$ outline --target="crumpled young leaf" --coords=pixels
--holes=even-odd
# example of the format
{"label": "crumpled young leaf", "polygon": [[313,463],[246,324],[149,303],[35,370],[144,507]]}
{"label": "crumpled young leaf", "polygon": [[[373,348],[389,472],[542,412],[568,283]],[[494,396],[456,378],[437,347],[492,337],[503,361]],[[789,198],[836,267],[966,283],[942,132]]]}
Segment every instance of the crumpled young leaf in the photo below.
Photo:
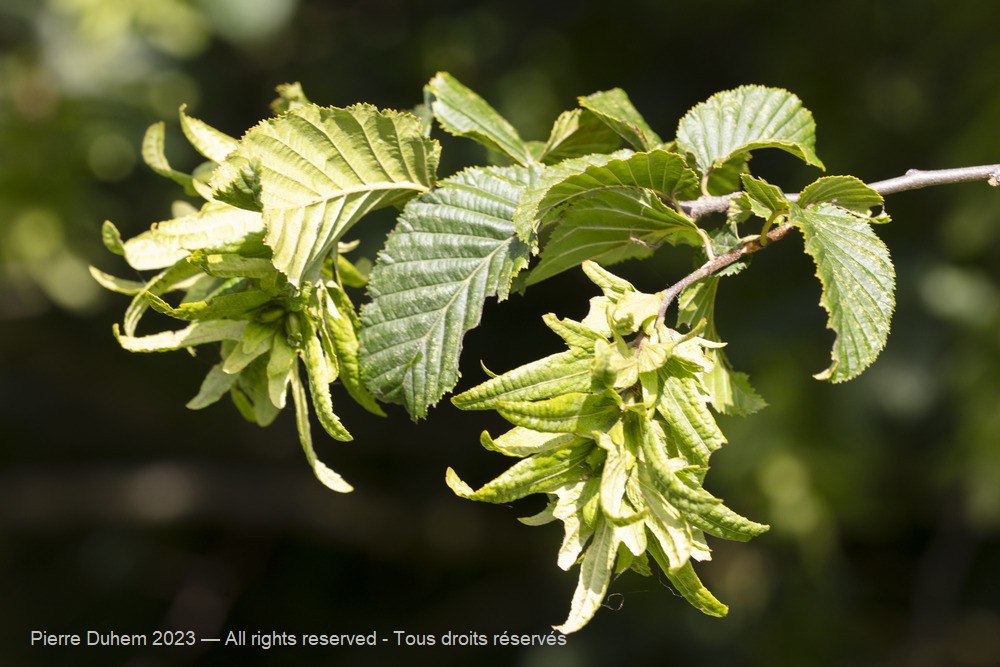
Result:
{"label": "crumpled young leaf", "polygon": [[[106,246],[137,271],[158,270],[151,278],[138,281],[120,279],[94,269],[94,279],[111,290],[133,296],[121,326],[115,325],[114,335],[125,350],[147,352],[214,347],[213,364],[188,408],[201,409],[229,395],[242,416],[266,427],[286,405],[291,390],[300,439],[306,458],[319,480],[337,492],[351,491],[351,485],[317,458],[310,431],[310,401],[320,424],[333,439],[347,441],[353,438],[334,411],[330,385],[339,379],[353,398],[373,413],[382,414],[377,403],[361,382],[358,357],[360,321],[338,278],[343,274],[355,285],[365,284],[365,275],[341,255],[352,247],[339,242],[341,232],[365,210],[397,201],[391,187],[368,186],[380,168],[397,181],[413,178],[415,189],[426,189],[432,178],[437,153],[431,144],[407,131],[408,116],[361,107],[350,110],[322,110],[304,101],[278,121],[266,122],[238,141],[180,110],[180,125],[195,149],[210,161],[190,176],[174,171],[163,154],[163,124],[153,125],[144,142],[144,156],[154,170],[208,199],[199,210],[187,204],[175,206],[175,216],[124,242],[110,221],[101,229]],[[286,195],[292,198],[308,185],[301,173],[329,177],[347,157],[385,160],[362,171],[362,200],[347,217],[322,214],[336,223],[328,235],[314,240],[323,248],[308,256],[293,255],[310,266],[309,280],[301,280],[305,271],[289,272],[287,264],[275,264],[276,201]],[[290,145],[301,138],[302,126],[286,127],[313,118],[325,129],[327,140],[336,134],[337,148],[313,141],[311,158],[326,167],[297,164],[278,188],[274,183]],[[183,328],[140,335],[139,326],[149,309],[185,323]],[[391,142],[394,137],[413,160],[393,163]],[[206,185],[213,173],[226,184],[214,192]],[[337,197],[320,188],[328,204]]]}
{"label": "crumpled young leaf", "polygon": [[475,490],[449,468],[445,481],[460,497],[502,504],[536,493],[548,493],[549,507],[524,522],[539,526],[558,519],[565,527],[558,565],[565,569],[580,561],[580,575],[567,620],[555,628],[567,634],[583,628],[600,607],[614,573],[626,568],[649,576],[648,553],[687,600],[705,614],[724,615],[727,609],[706,590],[691,567],[691,561],[710,558],[704,534],[742,542],[768,529],[735,513],[702,486],[710,455],[726,441],[707,405],[711,397],[707,383],[719,344],[699,337],[699,328],[684,335],[669,329],[656,319],[661,296],[641,294],[628,282],[587,261],[583,268],[605,295],[592,300],[590,314],[581,322],[546,316],[546,323],[565,340],[569,349],[492,378],[452,399],[462,409],[493,409],[515,426],[495,439],[483,434],[484,447],[521,459],[506,472]]}

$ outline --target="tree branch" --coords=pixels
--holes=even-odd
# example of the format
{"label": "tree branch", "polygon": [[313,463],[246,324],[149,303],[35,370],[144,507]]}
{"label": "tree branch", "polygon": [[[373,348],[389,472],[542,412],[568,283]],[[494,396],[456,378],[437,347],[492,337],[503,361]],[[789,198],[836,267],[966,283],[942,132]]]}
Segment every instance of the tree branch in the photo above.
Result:
{"label": "tree branch", "polygon": [[[910,169],[905,175],[868,184],[873,189],[882,195],[892,194],[932,186],[977,181],[986,181],[992,186],[1000,186],[1000,164],[993,164],[961,168],[934,170],[924,170]],[[727,211],[731,200],[740,193],[735,193],[717,196],[706,195],[693,200],[679,202],[680,207],[688,216],[696,219],[712,213],[723,213]],[[788,199],[793,201],[798,197],[797,193],[785,193]]]}
{"label": "tree branch", "polygon": [[[868,184],[874,190],[882,196],[932,186],[985,180],[990,186],[1000,187],[1000,164],[959,168],[936,170],[908,170],[905,175]],[[762,245],[759,238],[754,238],[731,252],[713,258],[665,290],[658,314],[658,320],[663,320],[670,305],[684,288],[734,263],[744,256],[761,250],[766,244]],[[737,192],[719,196],[703,196],[695,200],[679,202],[680,206],[688,216],[696,219],[712,213],[726,212],[732,199],[741,193]],[[786,223],[770,230],[766,235],[768,242],[779,240],[791,230],[792,226]],[[790,202],[798,199],[798,193],[785,193]]]}
{"label": "tree branch", "polygon": [[932,186],[964,182],[987,181],[989,185],[996,187],[1000,185],[1000,164],[927,171],[923,170],[911,169],[902,176],[869,184],[871,188],[884,195]]}

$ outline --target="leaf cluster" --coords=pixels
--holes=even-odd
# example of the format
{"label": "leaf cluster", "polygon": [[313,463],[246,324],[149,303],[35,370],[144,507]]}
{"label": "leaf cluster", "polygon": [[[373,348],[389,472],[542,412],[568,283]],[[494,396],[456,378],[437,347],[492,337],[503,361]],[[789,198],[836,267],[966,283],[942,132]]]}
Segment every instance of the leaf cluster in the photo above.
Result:
{"label": "leaf cluster", "polygon": [[681,594],[701,612],[719,617],[728,611],[702,584],[691,563],[711,558],[705,534],[745,542],[768,528],[738,515],[702,487],[710,455],[726,441],[708,407],[707,375],[715,362],[707,352],[720,346],[697,335],[704,326],[684,335],[665,326],[657,317],[661,294],[643,294],[626,281],[587,261],[582,268],[604,294],[591,300],[589,315],[580,322],[546,315],[546,324],[567,343],[566,350],[500,375],[452,399],[462,409],[494,409],[515,427],[495,439],[483,433],[483,447],[521,460],[495,479],[474,491],[449,468],[446,481],[460,497],[502,504],[535,493],[548,493],[550,503],[540,514],[521,520],[532,526],[562,520],[565,531],[557,562],[563,570],[580,563],[580,577],[567,620],[556,629],[569,633],[584,627],[601,605],[613,574],[628,569],[649,576],[651,556]]}
{"label": "leaf cluster", "polygon": [[[346,492],[353,488],[315,455],[309,424],[309,402],[326,432],[339,441],[353,438],[334,411],[329,385],[339,379],[353,399],[372,412],[384,414],[361,380],[359,357],[360,320],[344,287],[361,287],[368,281],[362,270],[342,256],[355,245],[341,241],[345,233],[365,212],[404,201],[433,184],[439,148],[435,142],[424,137],[418,121],[411,116],[361,105],[345,109],[323,108],[290,98],[288,111],[258,124],[239,141],[180,111],[181,127],[193,146],[207,161],[189,175],[173,170],[163,153],[163,124],[152,125],[144,140],[143,155],[152,169],[205,200],[199,210],[184,202],[176,204],[174,217],[123,243],[112,222],[104,222],[105,245],[138,271],[160,271],[144,281],[126,281],[92,269],[93,276],[106,287],[134,297],[114,335],[125,349],[142,352],[169,351],[220,342],[219,357],[188,407],[200,410],[227,394],[244,417],[266,427],[284,407],[290,390],[302,447],[317,477],[332,490]],[[137,336],[140,319],[150,309],[190,324],[179,330]]]}
{"label": "leaf cluster", "polygon": [[[500,504],[535,493],[549,494],[549,507],[527,523],[564,522],[565,536],[557,563],[566,570],[579,561],[582,573],[563,632],[581,629],[600,606],[613,572],[629,569],[650,574],[650,556],[694,607],[717,616],[727,611],[701,584],[690,562],[710,557],[705,535],[745,541],[767,528],[737,515],[703,487],[711,453],[725,442],[712,413],[749,414],[765,403],[725,355],[714,304],[723,279],[746,270],[751,254],[792,229],[803,234],[805,252],[814,260],[830,328],[836,333],[829,367],[815,376],[838,383],[856,376],[872,363],[886,342],[893,307],[894,271],[887,250],[871,227],[886,220],[880,194],[852,176],[824,176],[794,195],[750,173],[752,152],[775,148],[822,169],[815,147],[815,122],[797,97],[784,90],[751,85],[720,93],[691,109],[678,123],[674,140],[663,140],[619,88],[578,98],[578,106],[559,115],[545,141],[527,140],[485,100],[447,73],[439,73],[425,87],[426,106],[415,114],[360,105],[342,108],[313,105],[297,85],[280,86],[274,113],[237,140],[180,111],[181,129],[206,162],[187,175],[172,168],[163,152],[163,123],[148,129],[142,154],[152,169],[203,201],[175,204],[174,217],[125,242],[110,221],[103,227],[104,244],[149,278],[126,280],[92,270],[101,285],[133,297],[115,337],[129,351],[163,351],[211,346],[217,357],[191,407],[201,409],[228,394],[245,418],[267,426],[292,396],[302,448],[317,477],[333,490],[350,491],[350,485],[316,457],[309,425],[309,404],[327,433],[341,441],[353,437],[334,412],[330,386],[338,380],[355,402],[380,415],[380,402],[399,403],[417,420],[458,384],[463,335],[479,325],[487,298],[501,299],[578,266],[603,290],[582,322],[545,316],[568,349],[497,376],[452,398],[460,408],[497,410],[514,428],[495,439],[483,434],[484,447],[522,460],[476,491],[448,470],[447,482],[459,496]],[[696,271],[659,294],[644,294],[601,267],[649,257],[664,243],[689,248]],[[365,261],[349,262],[347,235],[368,213],[387,206],[401,211],[370,273]],[[439,143],[430,137],[434,120],[446,132],[481,144],[486,162],[438,180]],[[138,325],[148,309],[186,323],[182,329],[139,335]],[[722,196],[729,206],[726,216],[702,216],[697,203]],[[366,287],[370,300],[357,312],[347,290]],[[666,326],[666,310],[677,299],[676,329]]]}

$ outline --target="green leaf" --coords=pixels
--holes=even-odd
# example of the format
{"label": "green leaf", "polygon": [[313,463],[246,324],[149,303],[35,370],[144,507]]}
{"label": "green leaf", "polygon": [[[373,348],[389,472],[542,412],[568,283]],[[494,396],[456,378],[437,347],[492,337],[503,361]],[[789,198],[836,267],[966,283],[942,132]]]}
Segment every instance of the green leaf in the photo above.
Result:
{"label": "green leaf", "polygon": [[245,135],[240,146],[213,177],[213,185],[226,185],[232,174],[227,165],[239,170],[248,165],[258,165],[266,242],[274,251],[273,264],[296,286],[318,278],[322,264],[344,233],[366,213],[386,206],[399,205],[419,193],[427,191],[433,183],[440,149],[437,143],[424,137],[417,117],[389,110],[380,111],[370,105],[358,105],[344,109],[302,106],[256,126]]}
{"label": "green leaf", "polygon": [[159,269],[170,266],[197,250],[223,250],[235,247],[254,235],[263,233],[264,227],[260,214],[232,207],[222,203],[208,202],[197,212],[169,220],[152,224],[150,229],[126,241],[123,246],[126,261],[137,270]]}
{"label": "green leaf", "polygon": [[301,353],[307,372],[310,395],[320,423],[328,434],[336,440],[345,441],[353,440],[353,437],[343,425],[338,416],[334,413],[329,385],[336,377],[336,372],[332,365],[333,361],[327,359],[321,343],[308,316],[303,319],[307,323]]}
{"label": "green leaf", "polygon": [[[589,259],[608,264],[650,255],[657,245],[664,242],[698,245],[702,242],[701,232],[693,222],[665,203],[694,195],[697,191],[697,178],[679,155],[661,150],[608,160],[573,160],[546,171],[538,183],[528,190],[514,217],[522,216],[521,229],[534,229],[543,239],[542,262],[526,277],[525,286],[538,282]],[[547,227],[554,228],[550,236],[545,233]]]}
{"label": "green leaf", "polygon": [[815,154],[815,123],[811,113],[803,107],[798,97],[784,90],[759,86],[745,86],[719,93],[691,109],[679,122],[676,141],[678,148],[692,154],[699,169],[704,172],[717,168],[738,155],[762,148],[778,148],[798,157],[809,164],[823,168],[823,164]]}
{"label": "green leaf", "polygon": [[[765,407],[766,403],[750,384],[747,374],[733,371],[724,350],[716,349],[705,352],[715,363],[703,379],[713,407],[723,414],[742,416],[748,415]],[[715,326],[714,308],[719,282],[719,276],[712,276],[693,285],[682,292],[678,299],[678,324],[692,325],[704,319],[707,323],[706,335],[709,340],[719,341],[719,336]]]}
{"label": "green leaf", "polygon": [[438,121],[446,131],[457,136],[468,137],[490,149],[507,155],[521,165],[528,165],[534,161],[527,146],[513,126],[482,98],[447,73],[440,72],[428,83],[428,88],[433,97],[432,110]]}
{"label": "green leaf", "polygon": [[246,419],[263,427],[270,425],[281,411],[271,400],[269,394],[269,384],[267,374],[268,354],[257,358],[238,374],[237,380],[230,393],[233,403]]}
{"label": "green leaf", "polygon": [[90,265],[89,270],[92,277],[103,287],[114,292],[131,296],[141,293],[145,289],[146,283],[139,281],[133,281],[116,277],[101,271]]}
{"label": "green leaf", "polygon": [[320,327],[325,340],[332,344],[340,366],[340,379],[348,394],[360,405],[368,411],[379,416],[385,416],[385,412],[381,409],[376,400],[363,383],[359,357],[360,351],[359,333],[361,324],[352,304],[343,289],[335,284],[330,284],[321,289],[320,303],[321,307]]}
{"label": "green leaf", "polygon": [[678,509],[667,503],[659,493],[648,484],[637,483],[643,503],[648,509],[649,513],[644,525],[653,539],[647,539],[647,550],[654,551],[650,543],[655,543],[666,558],[667,564],[664,570],[680,568],[692,557],[692,530],[690,525],[682,516]]}
{"label": "green leaf", "polygon": [[368,259],[363,258],[356,264],[349,261],[342,254],[337,253],[337,275],[342,285],[348,287],[362,288],[368,285],[371,266]]}
{"label": "green leaf", "polygon": [[720,350],[714,353],[718,360],[708,379],[709,389],[713,405],[718,411],[728,415],[746,416],[766,407],[767,403],[750,383],[749,377],[746,373],[734,371],[730,366],[727,358]]}
{"label": "green leaf", "polygon": [[691,524],[711,535],[724,539],[744,542],[760,535],[769,530],[769,526],[752,521],[738,514],[721,503],[715,504],[709,504],[702,507],[695,513],[685,515]]}
{"label": "green leaf", "polygon": [[721,505],[721,501],[700,486],[688,483],[690,476],[682,476],[686,469],[691,467],[686,459],[668,456],[662,432],[657,431],[644,419],[640,424],[642,434],[639,443],[646,465],[642,468],[640,480],[651,484],[663,495],[666,502],[680,510],[690,523],[692,517],[715,505]]}
{"label": "green leaf", "polygon": [[270,107],[274,114],[278,115],[299,107],[309,105],[310,101],[306,96],[300,82],[279,84],[275,89],[279,96],[272,101]]}
{"label": "green leaf", "polygon": [[[631,461],[616,447],[609,447],[607,451],[606,461],[601,474],[600,497],[600,503],[606,519],[613,525],[617,527],[624,527],[640,521],[645,515],[645,511],[631,511],[625,498],[626,486],[635,462],[633,456]],[[641,554],[645,549],[639,549],[638,551],[632,550],[635,555]]]}
{"label": "green leaf", "polygon": [[241,340],[247,322],[224,320],[215,320],[204,322],[195,322],[182,330],[161,332],[156,334],[138,337],[121,334],[116,323],[113,327],[113,332],[120,345],[126,350],[136,352],[155,352],[176,350],[207,343],[225,340]]}
{"label": "green leaf", "polygon": [[274,335],[266,368],[268,395],[272,404],[282,410],[286,404],[287,387],[294,377],[298,380],[297,363],[298,354],[296,348],[290,345],[284,332],[279,330]]}
{"label": "green leaf", "polygon": [[557,197],[548,197],[549,190],[568,178],[582,173],[590,167],[603,165],[612,160],[631,155],[631,151],[623,150],[610,154],[594,154],[567,160],[544,169],[541,174],[525,191],[517,205],[513,219],[518,238],[525,243],[534,244],[538,223],[548,215],[552,209],[564,202]]}
{"label": "green leaf", "polygon": [[459,380],[458,366],[464,333],[479,324],[484,303],[489,296],[506,297],[512,277],[527,261],[528,249],[515,237],[512,219],[514,208],[531,176],[526,168],[511,167],[467,170],[441,183],[438,188],[408,203],[378,258],[368,286],[372,301],[362,309],[361,352],[363,378],[369,388],[379,399],[403,404],[414,419],[422,417]]}
{"label": "green leaf", "polygon": [[500,415],[515,425],[543,432],[558,433],[574,433],[582,435],[606,431],[619,419],[621,413],[618,403],[609,396],[586,393],[571,393],[536,401],[500,401],[495,409]]}
{"label": "green leaf", "polygon": [[749,201],[752,213],[768,221],[774,216],[787,213],[789,206],[789,202],[780,188],[761,179],[753,177],[748,174],[742,174],[741,179],[746,193],[749,197]]}
{"label": "green leaf", "polygon": [[797,204],[802,208],[808,208],[820,203],[827,202],[861,215],[868,216],[871,208],[882,205],[883,199],[880,194],[865,184],[861,180],[851,176],[828,176],[819,179],[804,188],[797,199]]}
{"label": "green leaf", "polygon": [[701,239],[697,226],[687,218],[662,202],[652,191],[638,188],[600,190],[575,200],[562,210],[551,236],[543,247],[539,264],[526,276],[525,285],[535,284],[589,260],[609,265],[632,259],[649,257],[662,243],[681,244],[701,246]]}
{"label": "green leaf", "polygon": [[[678,568],[670,569],[668,559],[661,552],[658,545],[649,547],[650,553],[678,591],[692,606],[709,616],[722,617],[728,615],[728,607],[722,603],[704,586],[695,572],[690,561]],[[652,540],[650,544],[656,544]]]}
{"label": "green leaf", "polygon": [[842,382],[857,376],[874,361],[886,343],[894,304],[895,272],[886,246],[873,232],[868,222],[847,210],[828,204],[820,204],[808,210],[792,205],[789,222],[801,230],[805,239],[805,251],[814,259],[822,289],[821,304],[829,315],[827,324],[836,334],[830,367],[814,376],[818,379]]}
{"label": "green leaf", "polygon": [[608,271],[595,262],[588,261],[583,263],[581,268],[591,282],[600,287],[605,297],[611,300],[613,304],[617,304],[625,294],[636,292],[635,287],[628,281]]}
{"label": "green leaf", "polygon": [[149,302],[146,297],[146,293],[157,295],[165,293],[191,284],[192,279],[199,274],[198,268],[181,259],[174,265],[159,273],[147,282],[144,290],[136,294],[127,308],[123,320],[123,331],[128,336],[133,336],[142,317],[149,307]]}
{"label": "green leaf", "polygon": [[236,253],[207,253],[200,251],[195,251],[187,260],[209,275],[220,278],[231,278],[240,277],[261,279],[277,276],[277,273],[269,259],[252,257],[245,257]]}
{"label": "green leaf", "polygon": [[591,364],[593,357],[578,350],[571,350],[552,355],[529,363],[487,381],[451,398],[452,402],[456,407],[465,410],[495,409],[501,402],[528,401],[552,398],[567,393],[589,391],[591,384]]}
{"label": "green leaf", "polygon": [[540,160],[546,164],[554,164],[567,159],[575,158],[595,153],[611,153],[621,146],[622,140],[620,136],[594,113],[584,109],[575,109],[561,113],[555,122],[548,139],[541,151]]}
{"label": "green leaf", "polygon": [[221,370],[228,374],[237,374],[262,355],[269,351],[276,331],[276,327],[249,321],[245,330],[241,342],[232,349],[225,357],[221,366]]}
{"label": "green leaf", "polygon": [[235,151],[211,173],[209,180],[212,198],[237,208],[260,213],[263,209],[261,175],[262,168],[260,161],[254,158],[248,158]]}
{"label": "green leaf", "polygon": [[181,129],[194,148],[204,157],[217,163],[222,163],[238,146],[238,141],[232,137],[185,113],[186,105],[181,105],[179,112]]}
{"label": "green leaf", "polygon": [[536,431],[521,427],[515,427],[493,440],[485,430],[481,435],[480,441],[484,448],[509,456],[520,457],[543,453],[557,448],[569,446],[580,442],[581,438],[573,434],[555,434]]}
{"label": "green leaf", "polygon": [[152,170],[159,175],[170,179],[182,186],[187,194],[192,196],[196,194],[192,181],[192,177],[188,174],[174,170],[170,165],[164,152],[165,124],[161,121],[150,125],[144,136],[141,151],[143,159]]}
{"label": "green leaf", "polygon": [[557,564],[560,569],[569,570],[577,561],[587,542],[593,534],[593,524],[586,517],[588,508],[596,508],[599,503],[599,479],[592,477],[588,479],[581,479],[553,491],[557,499],[552,515],[564,523],[564,536],[557,557]]}
{"label": "green leaf", "polygon": [[561,319],[550,313],[543,316],[543,321],[552,331],[561,337],[569,348],[584,351],[593,350],[595,342],[604,339],[599,333],[574,320],[566,319]]}
{"label": "green leaf", "polygon": [[197,395],[186,404],[187,408],[194,410],[202,409],[216,402],[231,389],[237,380],[238,376],[223,371],[221,364],[215,364],[206,375]]}
{"label": "green leaf", "polygon": [[312,441],[306,394],[296,370],[290,374],[290,381],[295,409],[296,422],[302,446],[308,462],[312,468],[315,475],[326,487],[336,492],[345,493],[353,491],[353,487],[348,483],[337,473],[321,461],[316,454]]}
{"label": "green leaf", "polygon": [[[539,230],[556,221],[564,208],[580,198],[587,198],[608,190],[633,189],[646,189],[656,197],[670,202],[697,195],[697,175],[688,168],[680,155],[662,150],[625,155],[618,153],[608,156],[591,156],[569,161],[547,169],[537,183],[527,192],[518,212],[521,215],[532,215],[532,227]],[[679,213],[678,218],[685,220]]]}
{"label": "green leaf", "polygon": [[740,153],[727,160],[722,164],[712,169],[707,180],[704,194],[715,195],[722,195],[732,193],[740,189],[742,175],[749,172],[749,153]]}
{"label": "green leaf", "polygon": [[253,311],[268,303],[275,294],[260,290],[250,290],[218,295],[206,301],[185,302],[176,308],[172,307],[159,297],[148,292],[144,295],[154,310],[178,319],[192,321],[200,321],[224,319],[248,319]]}
{"label": "green leaf", "polygon": [[707,406],[708,393],[700,378],[682,371],[679,363],[670,359],[660,371],[661,392],[656,407],[663,419],[667,435],[685,457],[694,465],[707,466],[710,454],[727,442]]}
{"label": "green leaf", "polygon": [[109,220],[105,220],[102,226],[101,231],[102,241],[105,247],[112,253],[120,256],[124,256],[124,247],[119,230]]}
{"label": "green leaf", "polygon": [[533,494],[550,492],[564,484],[577,481],[587,470],[585,462],[593,446],[593,441],[583,441],[576,446],[562,447],[553,451],[533,455],[520,461],[496,478],[475,491],[462,481],[450,467],[446,473],[446,481],[451,489],[458,495],[468,499],[493,503],[507,503]]}
{"label": "green leaf", "polygon": [[618,542],[614,537],[615,529],[604,521],[599,520],[592,540],[584,556],[577,588],[574,594],[569,615],[565,622],[554,629],[566,634],[574,632],[585,626],[601,606],[608,588],[613,571]]}
{"label": "green leaf", "polygon": [[663,143],[661,138],[654,132],[635,108],[625,92],[618,87],[607,91],[603,91],[579,98],[580,105],[596,115],[613,130],[638,150],[648,150],[658,147]]}

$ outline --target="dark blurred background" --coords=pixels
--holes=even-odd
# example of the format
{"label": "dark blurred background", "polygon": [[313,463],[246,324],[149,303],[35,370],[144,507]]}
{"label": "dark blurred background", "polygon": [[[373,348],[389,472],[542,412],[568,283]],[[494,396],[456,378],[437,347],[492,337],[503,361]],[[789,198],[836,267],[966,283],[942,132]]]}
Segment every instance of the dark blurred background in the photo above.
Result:
{"label": "dark blurred background", "polygon": [[[749,545],[712,542],[716,559],[699,568],[711,589],[732,607],[727,620],[703,618],[660,581],[627,574],[613,581],[607,607],[562,649],[226,649],[209,643],[186,649],[31,649],[28,632],[193,630],[209,638],[235,630],[277,632],[544,633],[565,618],[578,574],[555,567],[561,527],[526,528],[514,519],[539,510],[540,498],[505,508],[457,499],[442,482],[448,464],[474,485],[486,481],[509,463],[479,447],[479,430],[504,428],[492,415],[459,413],[445,402],[417,426],[395,408],[387,421],[356,410],[339,388],[334,403],[357,440],[347,445],[322,439],[319,454],[359,489],[348,497],[328,492],[310,476],[288,414],[266,430],[248,424],[225,402],[199,413],[184,409],[212,360],[183,354],[135,355],[120,350],[110,334],[127,298],[102,292],[86,273],[88,263],[123,276],[129,269],[99,244],[100,222],[111,218],[128,238],[168,215],[181,191],[143,166],[138,150],[147,124],[166,120],[169,157],[181,169],[197,164],[177,125],[177,106],[235,136],[266,115],[275,84],[299,80],[314,102],[411,108],[434,71],[447,70],[488,99],[529,138],[543,140],[554,117],[582,95],[620,85],[654,128],[667,138],[686,109],[719,90],[750,82],[785,87],[799,95],[818,120],[818,150],[829,171],[877,181],[908,170],[1000,162],[1000,4],[959,0],[802,2],[446,2],[275,0],[1,0],[0,10],[0,657],[3,665],[168,665],[459,664],[584,667],[608,664],[988,666],[1000,660],[1000,192],[975,183],[893,195],[887,204],[896,222],[880,229],[898,269],[898,302],[888,347],[868,373],[846,385],[826,385],[809,377],[826,366],[831,342],[811,262],[792,238],[756,256],[750,271],[721,289],[720,326],[735,366],[748,372],[771,407],[749,418],[721,420],[731,444],[715,455],[707,486],[738,511],[773,527]],[[484,312],[484,328],[467,336],[461,387],[483,379],[478,360],[502,371],[561,347],[540,323],[543,312],[580,317],[593,290],[572,271]],[[689,258],[666,249],[651,262],[621,267],[643,289],[658,290],[687,272]],[[754,170],[794,190],[818,175],[785,154],[757,156]],[[444,137],[442,176],[483,157],[473,144]],[[391,227],[384,215],[358,228],[370,255]]]}

